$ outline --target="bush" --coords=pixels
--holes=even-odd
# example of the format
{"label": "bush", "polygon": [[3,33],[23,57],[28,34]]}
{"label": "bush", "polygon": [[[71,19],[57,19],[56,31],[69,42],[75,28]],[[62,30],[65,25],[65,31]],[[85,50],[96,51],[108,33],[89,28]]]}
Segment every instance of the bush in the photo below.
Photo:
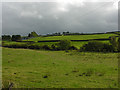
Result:
{"label": "bush", "polygon": [[42,49],[48,50],[51,50],[50,46],[46,45],[44,45],[43,44]]}
{"label": "bush", "polygon": [[3,41],[2,44],[3,47],[8,47],[8,44],[5,44]]}
{"label": "bush", "polygon": [[52,44],[51,47],[52,50],[56,50],[56,45],[54,44]]}
{"label": "bush", "polygon": [[68,40],[61,40],[58,44],[59,49],[62,50],[68,50],[70,47],[71,46],[71,42]]}
{"label": "bush", "polygon": [[34,43],[35,44],[29,43],[24,43],[20,42],[20,43],[17,42],[13,43],[9,43],[11,42],[7,43],[3,42],[2,46],[4,47],[13,48],[23,48],[34,49],[38,49],[51,50],[51,47],[47,45],[41,45]]}
{"label": "bush", "polygon": [[32,49],[41,49],[41,46],[36,44],[31,44],[27,46],[29,47],[27,48]]}
{"label": "bush", "polygon": [[27,44],[20,44],[14,43],[16,44],[8,44],[8,46],[6,47],[13,48],[27,48],[28,47]]}
{"label": "bush", "polygon": [[55,50],[56,51],[60,50],[59,45],[57,44],[52,44],[51,46],[51,50]]}
{"label": "bush", "polygon": [[61,40],[60,42],[56,44],[52,44],[51,46],[51,50],[56,50],[54,51],[63,50],[78,50],[75,46],[71,46],[71,42],[68,40]]}
{"label": "bush", "polygon": [[120,36],[118,39],[118,52],[120,52]]}
{"label": "bush", "polygon": [[73,46],[70,45],[70,41],[64,40],[60,41],[59,43],[51,45],[52,46],[46,45],[41,45],[37,43],[21,42],[9,42],[5,43],[7,42],[2,43],[3,45],[2,44],[3,47],[16,48],[23,48],[34,49],[38,49],[51,50],[56,50],[54,51],[63,50],[77,50],[77,48]]}
{"label": "bush", "polygon": [[38,37],[38,34],[34,31],[30,33],[29,32],[28,37]]}
{"label": "bush", "polygon": [[70,50],[79,50],[74,46],[70,46],[69,49]]}
{"label": "bush", "polygon": [[2,45],[3,47],[14,48],[28,48],[28,43],[24,43],[14,42],[3,42],[2,40]]}
{"label": "bush", "polygon": [[12,41],[20,41],[21,39],[21,35],[12,35]]}
{"label": "bush", "polygon": [[103,50],[102,48],[101,51],[103,52],[114,52],[114,50],[113,46],[108,44],[104,44]]}
{"label": "bush", "polygon": [[82,46],[84,47],[80,48],[80,51],[84,51],[97,52],[113,52],[114,50],[114,48],[112,47],[113,46],[106,43],[99,42],[95,41],[90,41],[92,42],[87,42],[89,43]]}
{"label": "bush", "polygon": [[51,46],[51,50],[56,50],[54,51],[63,50],[76,50],[77,48],[73,46],[71,46],[71,42],[68,40],[61,40],[60,42],[56,44],[52,44]]}
{"label": "bush", "polygon": [[11,36],[9,35],[2,35],[2,40],[5,41],[3,40],[7,41],[11,41]]}
{"label": "bush", "polygon": [[109,36],[110,42],[111,44],[114,49],[114,51],[118,51],[118,44],[117,37],[113,36],[111,36],[110,38]]}

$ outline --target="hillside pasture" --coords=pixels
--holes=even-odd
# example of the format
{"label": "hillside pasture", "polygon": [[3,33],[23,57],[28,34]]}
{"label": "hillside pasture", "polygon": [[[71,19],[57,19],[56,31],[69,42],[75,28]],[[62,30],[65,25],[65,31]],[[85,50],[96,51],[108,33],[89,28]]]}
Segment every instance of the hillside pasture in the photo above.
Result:
{"label": "hillside pasture", "polygon": [[42,36],[38,37],[25,40],[26,41],[38,41],[51,40],[66,40],[64,39],[69,40],[82,40],[95,39],[105,38],[109,38],[111,36],[117,36],[117,34],[95,34],[93,35],[73,35],[59,36],[52,36],[44,37]]}

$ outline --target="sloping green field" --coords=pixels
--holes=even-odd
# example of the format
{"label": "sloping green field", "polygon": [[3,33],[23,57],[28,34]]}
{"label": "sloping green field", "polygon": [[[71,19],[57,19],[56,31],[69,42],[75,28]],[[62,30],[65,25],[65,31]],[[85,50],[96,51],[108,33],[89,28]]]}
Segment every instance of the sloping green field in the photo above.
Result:
{"label": "sloping green field", "polygon": [[[117,36],[117,34],[96,34],[94,35],[73,35],[59,36],[52,36],[44,37],[42,36],[38,37],[25,40],[23,41],[36,41],[34,42],[38,41],[51,40],[82,40],[95,39],[108,38],[111,36]],[[78,49],[83,46],[83,45],[88,43],[88,41],[83,41],[85,42],[80,41],[82,42],[71,42],[71,46],[72,45],[78,48]],[[51,45],[59,42],[40,42],[35,44],[44,45]],[[109,41],[103,41],[101,42],[108,43],[109,43]]]}
{"label": "sloping green field", "polygon": [[13,87],[16,88],[34,88],[32,87],[41,88],[117,88],[118,86],[118,60],[117,58],[118,54],[116,53],[89,53],[77,52],[75,51],[66,53],[65,51],[43,51],[35,50],[23,49],[19,49],[3,48],[2,58],[2,71],[3,87],[8,87],[8,83],[13,83]]}
{"label": "sloping green field", "polygon": [[95,39],[105,38],[109,38],[111,36],[117,36],[117,34],[97,34],[93,35],[73,35],[59,36],[54,36],[44,37],[40,36],[42,37],[38,37],[26,40],[24,41],[33,41],[46,40],[65,40],[63,39],[72,40],[82,40]]}
{"label": "sloping green field", "polygon": [[[71,42],[71,45],[77,47],[75,48],[81,49],[79,48],[83,46],[83,45],[88,43],[88,41],[84,41],[82,42]],[[43,45],[47,45],[51,46],[53,44],[60,43],[58,42],[36,42],[33,44]],[[4,41],[5,44],[24,44],[26,42],[15,42],[9,41],[11,42],[7,41]],[[109,43],[109,41],[99,41],[105,43]]]}

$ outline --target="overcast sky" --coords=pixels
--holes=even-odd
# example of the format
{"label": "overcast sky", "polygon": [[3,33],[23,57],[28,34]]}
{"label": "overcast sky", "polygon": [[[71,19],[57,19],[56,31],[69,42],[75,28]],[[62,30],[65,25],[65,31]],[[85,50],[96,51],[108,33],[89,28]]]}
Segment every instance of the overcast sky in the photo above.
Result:
{"label": "overcast sky", "polygon": [[70,31],[71,32],[104,32],[109,31],[118,30],[118,10],[116,6],[115,6],[113,2],[70,2],[38,2],[34,3],[28,2],[18,2],[9,3],[7,2],[2,4],[2,33],[5,34],[11,34],[9,35],[16,34],[27,35],[28,33],[32,31],[36,31],[39,34],[44,34],[56,32]]}

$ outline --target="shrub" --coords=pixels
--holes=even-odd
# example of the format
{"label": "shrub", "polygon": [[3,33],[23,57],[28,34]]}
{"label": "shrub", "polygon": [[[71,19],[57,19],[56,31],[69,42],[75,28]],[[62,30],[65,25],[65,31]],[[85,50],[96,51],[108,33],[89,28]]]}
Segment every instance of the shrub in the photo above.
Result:
{"label": "shrub", "polygon": [[118,51],[118,44],[117,37],[113,36],[111,36],[110,38],[109,36],[110,42],[111,44],[114,49],[114,51]]}
{"label": "shrub", "polygon": [[12,35],[12,41],[20,41],[21,39],[21,35]]}
{"label": "shrub", "polygon": [[56,50],[56,45],[54,44],[51,45],[52,50]]}
{"label": "shrub", "polygon": [[36,44],[31,44],[27,46],[29,47],[27,48],[32,49],[40,49],[40,46]]}
{"label": "shrub", "polygon": [[78,49],[74,46],[70,46],[69,49],[70,50],[76,50]]}
{"label": "shrub", "polygon": [[52,46],[46,45],[41,45],[37,43],[29,42],[12,42],[4,43],[6,42],[2,43],[3,48],[4,47],[15,48],[25,48],[34,49],[38,49],[51,50],[57,50],[55,51],[62,50],[77,50],[77,48],[73,46],[70,46],[70,41],[64,40],[60,41],[59,43],[51,45]]}
{"label": "shrub", "polygon": [[11,41],[11,36],[9,35],[2,35],[2,40],[9,41]]}
{"label": "shrub", "polygon": [[48,50],[51,50],[50,46],[46,45],[44,45],[43,44],[42,49]]}
{"label": "shrub", "polygon": [[71,42],[68,40],[61,40],[60,42],[56,44],[52,44],[51,46],[51,50],[57,50],[55,51],[62,50],[76,50],[78,49],[74,46],[71,46]]}
{"label": "shrub", "polygon": [[51,50],[57,50],[55,51],[62,50],[76,50],[76,47],[72,46],[71,47],[71,42],[68,40],[61,40],[60,42],[56,44],[52,44],[51,46]]}
{"label": "shrub", "polygon": [[80,48],[80,51],[84,51],[97,52],[111,52],[115,50],[113,49],[112,45],[109,45],[109,44],[96,41],[90,41],[92,42],[87,42],[89,43],[82,46],[84,47]]}
{"label": "shrub", "polygon": [[2,45],[3,47],[14,48],[23,48],[34,49],[38,49],[51,50],[51,47],[47,45],[41,45],[34,43],[35,44],[29,43],[25,43],[19,42],[11,43],[7,43],[3,42]]}
{"label": "shrub", "polygon": [[42,49],[47,50],[51,50],[50,46],[46,45],[33,44],[32,44],[27,47],[30,49]]}
{"label": "shrub", "polygon": [[60,50],[59,45],[60,44],[52,44],[51,46],[51,50],[55,50],[56,51]]}
{"label": "shrub", "polygon": [[68,50],[70,47],[71,46],[71,42],[68,40],[61,40],[58,44],[59,49],[62,50]]}
{"label": "shrub", "polygon": [[8,47],[8,44],[7,44],[3,42],[2,43],[3,48],[4,47]]}
{"label": "shrub", "polygon": [[8,47],[11,48],[27,48],[27,44],[20,44],[14,43],[16,44],[8,44]]}
{"label": "shrub", "polygon": [[38,34],[34,31],[30,33],[29,32],[28,37],[38,37]]}
{"label": "shrub", "polygon": [[108,44],[104,44],[103,50],[102,48],[101,51],[103,52],[114,52],[114,50],[113,46]]}
{"label": "shrub", "polygon": [[11,42],[2,42],[2,46],[4,47],[13,48],[27,48],[28,46],[28,44],[27,43],[23,43]]}
{"label": "shrub", "polygon": [[120,36],[118,39],[118,50],[120,53]]}

